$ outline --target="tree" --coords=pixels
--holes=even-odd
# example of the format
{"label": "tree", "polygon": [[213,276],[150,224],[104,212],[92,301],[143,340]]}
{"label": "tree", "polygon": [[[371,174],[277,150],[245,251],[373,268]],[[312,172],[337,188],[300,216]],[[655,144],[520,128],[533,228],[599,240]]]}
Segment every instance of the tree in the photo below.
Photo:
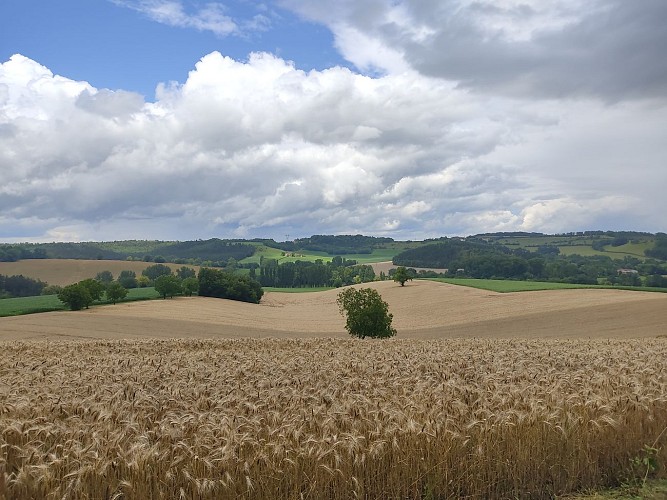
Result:
{"label": "tree", "polygon": [[393,281],[400,283],[401,286],[404,286],[406,281],[412,280],[412,278],[409,274],[406,268],[400,265],[396,270],[393,275]]}
{"label": "tree", "polygon": [[56,295],[62,291],[63,287],[58,285],[48,285],[42,290],[41,295]]}
{"label": "tree", "polygon": [[106,285],[110,284],[114,280],[113,275],[110,271],[106,270],[101,272],[99,272],[94,279]]}
{"label": "tree", "polygon": [[353,288],[348,288],[338,294],[337,302],[341,313],[346,317],[346,329],[350,335],[361,338],[369,337],[378,338],[387,338],[395,335],[396,331],[392,326],[393,315],[388,312],[388,305],[376,290],[368,288],[357,289]]}
{"label": "tree", "polygon": [[140,275],[140,276],[136,278],[136,283],[138,287],[143,288],[150,286],[150,279],[144,275]]}
{"label": "tree", "polygon": [[201,268],[199,272],[199,289],[198,294],[201,296],[214,297],[255,303],[259,303],[263,293],[260,283],[246,276],[236,275],[220,270],[205,268]]}
{"label": "tree", "polygon": [[137,280],[136,273],[131,270],[124,270],[119,273],[118,281],[124,288],[128,289],[137,287]]}
{"label": "tree", "polygon": [[117,282],[112,282],[114,283],[109,284],[106,291],[106,295],[108,299],[112,301],[113,304],[116,304],[117,301],[122,299],[126,297],[129,291],[121,285],[121,284]]}
{"label": "tree", "polygon": [[172,271],[170,267],[164,264],[159,263],[147,267],[147,268],[142,271],[142,275],[146,276],[152,281],[154,281],[161,276],[165,276],[172,275]]}
{"label": "tree", "polygon": [[63,288],[61,292],[58,295],[58,299],[68,306],[72,311],[76,310],[80,310],[84,308],[88,308],[93,301],[87,288],[79,283],[71,285],[69,285]]}
{"label": "tree", "polygon": [[182,293],[182,287],[181,282],[176,276],[169,274],[171,275],[163,275],[158,277],[155,281],[155,289],[165,300],[167,296],[173,297],[173,296]]}
{"label": "tree", "polygon": [[177,270],[176,273],[179,279],[184,280],[191,277],[195,277],[196,276],[196,272],[193,268],[185,266],[183,266]]}
{"label": "tree", "polygon": [[199,288],[199,280],[194,276],[186,278],[182,282],[182,288],[184,293],[189,297],[193,295],[193,293],[197,292]]}
{"label": "tree", "polygon": [[78,284],[86,288],[88,291],[93,302],[94,301],[100,301],[105,291],[105,286],[97,280],[88,278],[90,279],[81,280]]}

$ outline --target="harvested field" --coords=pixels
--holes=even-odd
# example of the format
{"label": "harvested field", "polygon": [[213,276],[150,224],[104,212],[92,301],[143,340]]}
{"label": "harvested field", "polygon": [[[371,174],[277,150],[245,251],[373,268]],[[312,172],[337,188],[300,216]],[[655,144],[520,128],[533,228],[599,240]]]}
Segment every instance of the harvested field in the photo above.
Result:
{"label": "harvested field", "polygon": [[643,478],[646,471],[632,458],[644,458],[644,444],[656,450],[657,475],[664,475],[667,458],[667,382],[667,339],[603,340],[510,340],[468,339],[425,341],[421,340],[247,339],[239,340],[179,340],[4,343],[0,359],[0,498],[97,498],[298,499],[548,498],[582,489],[614,485],[631,477]]}
{"label": "harvested field", "polygon": [[[612,338],[652,337],[667,334],[667,294],[595,289],[540,291],[536,292],[500,293],[428,281],[414,281],[403,287],[391,282],[380,282],[364,285],[377,288],[390,307],[399,337],[426,339],[462,337],[516,338]],[[216,338],[271,337],[295,338],[324,337],[345,338],[344,322],[336,305],[337,290],[305,294],[267,292],[260,305],[200,297],[121,304],[76,312],[58,312],[16,317],[0,318],[0,340],[11,340],[71,338]]]}
{"label": "harvested field", "polygon": [[[51,285],[65,286],[89,278],[94,278],[98,273],[106,270],[110,271],[117,278],[121,271],[128,270],[134,271],[138,275],[149,266],[155,264],[151,262],[100,260],[49,259],[48,259],[32,259],[15,262],[0,262],[0,275],[19,275],[44,281]],[[178,264],[166,264],[175,271],[183,266]],[[188,266],[186,266],[198,270],[198,266]]]}
{"label": "harvested field", "polygon": [[[373,269],[377,276],[382,272],[388,275],[389,271],[398,267],[398,266],[393,264],[392,261],[382,261],[384,262],[371,263],[367,264],[374,268]],[[446,273],[448,269],[436,268],[432,268],[410,267],[418,272],[422,270],[427,271],[432,271],[438,273]]]}

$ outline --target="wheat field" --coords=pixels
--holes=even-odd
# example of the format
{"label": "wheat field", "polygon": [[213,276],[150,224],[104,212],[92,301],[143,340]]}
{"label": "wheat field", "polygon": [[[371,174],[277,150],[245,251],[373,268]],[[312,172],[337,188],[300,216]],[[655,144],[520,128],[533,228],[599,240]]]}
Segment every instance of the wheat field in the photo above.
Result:
{"label": "wheat field", "polygon": [[648,472],[637,466],[645,445],[658,450],[656,474],[664,474],[667,455],[667,339],[598,340],[498,339],[385,340],[319,339],[270,339],[4,342],[0,358],[0,498],[92,499],[194,498],[319,499],[549,498],[590,487],[613,484]]}

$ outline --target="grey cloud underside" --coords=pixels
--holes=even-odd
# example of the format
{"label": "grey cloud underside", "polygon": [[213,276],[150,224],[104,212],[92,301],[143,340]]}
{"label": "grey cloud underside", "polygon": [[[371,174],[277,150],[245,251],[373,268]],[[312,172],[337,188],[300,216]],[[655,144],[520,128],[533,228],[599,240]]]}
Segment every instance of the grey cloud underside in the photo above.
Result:
{"label": "grey cloud underside", "polygon": [[[570,0],[537,2],[529,0],[522,4],[508,0],[470,2],[465,0],[382,2],[342,2],[342,7],[333,14],[302,0],[286,0],[285,4],[311,18],[327,24],[341,35],[343,26],[354,29],[402,54],[407,64],[425,75],[451,80],[466,88],[521,97],[557,98],[568,97],[596,97],[608,101],[614,101],[667,95],[667,58],[663,55],[667,44],[667,3],[663,0],[598,0],[588,1]],[[347,57],[354,61],[355,48],[347,48]],[[400,6],[404,19],[391,14]],[[381,59],[375,65],[382,67]]]}
{"label": "grey cloud underside", "polygon": [[406,52],[417,68],[427,74],[460,81],[462,85],[544,97],[597,96],[611,100],[667,95],[667,59],[663,56],[667,44],[667,31],[664,24],[667,17],[667,3],[661,0],[637,2],[621,1],[610,7],[610,12],[592,15],[575,24],[555,33],[545,33],[530,41],[481,40],[479,35],[464,27],[441,33],[430,45],[407,44]]}

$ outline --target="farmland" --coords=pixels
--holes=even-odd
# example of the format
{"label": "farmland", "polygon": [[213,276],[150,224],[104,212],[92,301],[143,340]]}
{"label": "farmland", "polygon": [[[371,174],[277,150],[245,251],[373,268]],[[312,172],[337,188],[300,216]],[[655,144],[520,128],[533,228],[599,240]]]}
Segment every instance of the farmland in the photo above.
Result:
{"label": "farmland", "polygon": [[8,498],[147,498],[154,497],[215,498],[546,498],[586,488],[617,484],[620,479],[645,472],[633,468],[631,458],[640,456],[645,445],[661,449],[656,459],[665,464],[667,405],[667,375],[658,360],[667,358],[667,340],[492,340],[488,339],[356,341],[345,339],[242,339],[220,340],[33,342],[8,342],[0,354],[0,422],[5,491]]}
{"label": "farmland", "polygon": [[[0,317],[55,311],[66,309],[65,304],[58,299],[57,295],[44,295],[46,296],[24,297],[10,298],[0,300]],[[153,287],[148,287],[144,288],[137,288],[128,290],[128,294],[121,302],[159,298],[159,296]]]}
{"label": "farmland", "polygon": [[0,498],[203,498],[548,498],[644,477],[643,459],[650,455],[659,466],[650,473],[664,476],[667,459],[667,374],[661,361],[667,357],[667,294],[601,289],[567,289],[504,293],[420,279],[402,287],[392,282],[371,283],[389,304],[399,336],[383,341],[348,339],[335,301],[338,290],[294,294],[268,291],[259,305],[202,297],[131,302],[85,310],[0,318]]}
{"label": "farmland", "polygon": [[[604,289],[547,290],[534,292],[502,293],[430,281],[419,280],[402,287],[393,282],[378,282],[362,285],[376,288],[387,301],[400,337],[415,339],[434,339],[464,337],[507,338],[562,338],[567,337],[604,338],[653,337],[664,332],[667,321],[667,294]],[[324,337],[345,338],[344,323],[336,304],[337,289],[311,293],[289,293],[267,292],[259,305],[201,297],[126,303],[78,312],[57,312],[0,319],[0,339],[11,340],[62,338],[216,338],[267,337],[301,338]]]}
{"label": "farmland", "polygon": [[502,293],[513,292],[551,290],[580,289],[613,289],[639,291],[646,291],[658,293],[667,293],[667,289],[648,287],[639,287],[641,286],[630,287],[602,285],[589,285],[553,282],[529,281],[484,279],[452,278],[429,278],[434,281],[478,288]]}
{"label": "farmland", "polygon": [[[32,259],[13,262],[0,262],[0,274],[9,275],[21,275],[46,282],[51,285],[65,286],[89,278],[94,278],[97,273],[107,270],[112,272],[115,277],[123,270],[133,271],[138,275],[149,266],[154,265],[152,262],[105,260],[46,259]],[[172,264],[164,264],[171,267],[175,271],[182,265]],[[197,270],[199,266],[186,266]]]}

